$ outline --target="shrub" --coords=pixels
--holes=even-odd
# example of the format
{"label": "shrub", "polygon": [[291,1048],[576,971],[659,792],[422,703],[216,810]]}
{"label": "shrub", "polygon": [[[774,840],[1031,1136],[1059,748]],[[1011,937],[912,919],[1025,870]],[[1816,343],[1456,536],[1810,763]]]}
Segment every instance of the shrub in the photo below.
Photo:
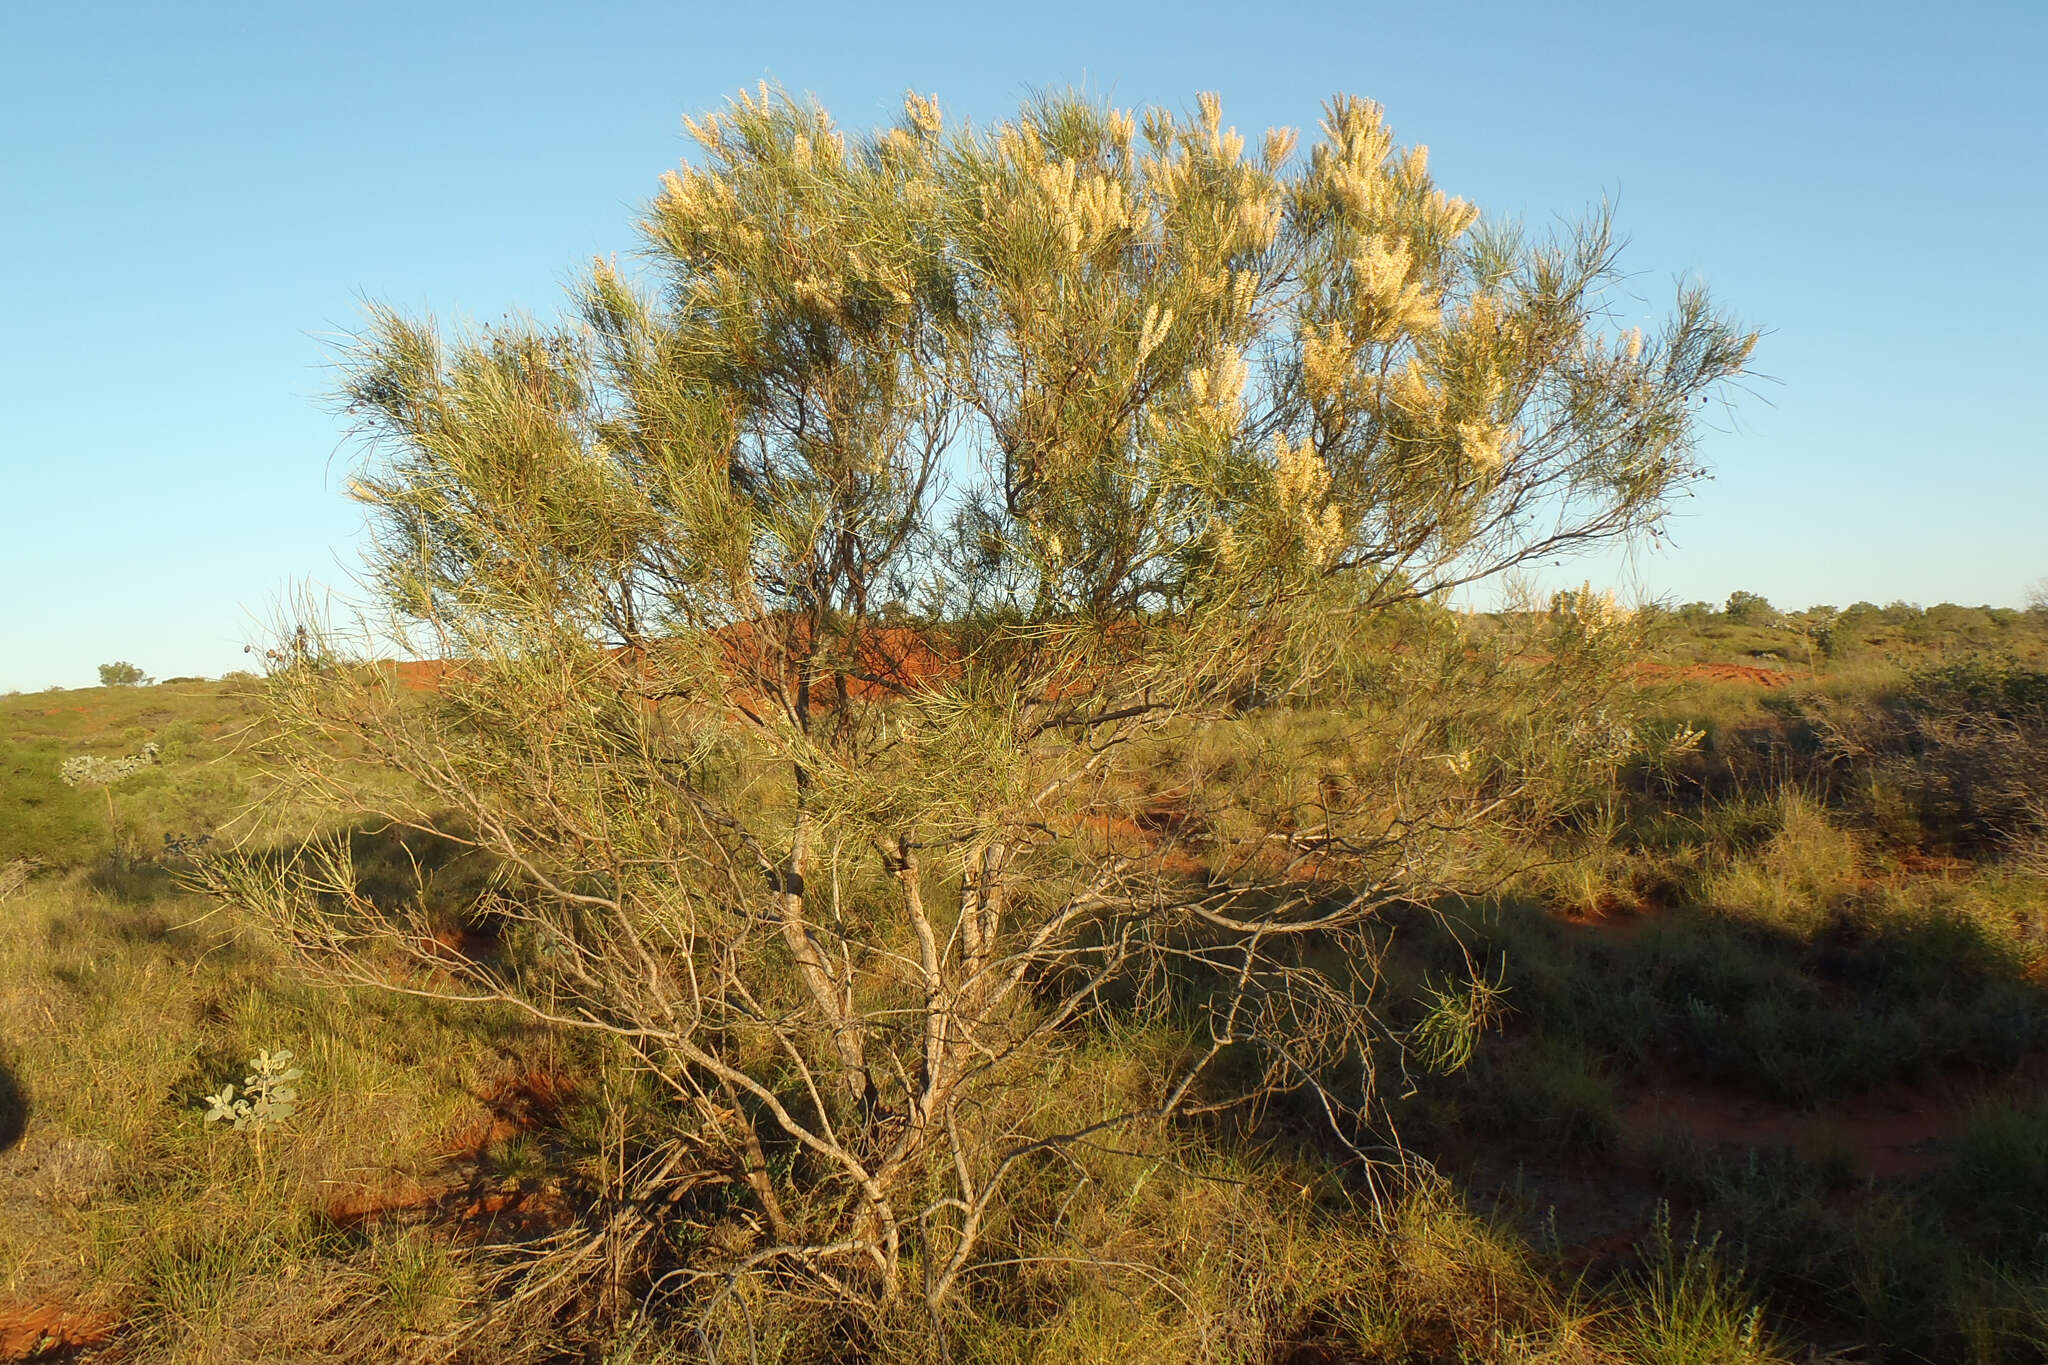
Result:
{"label": "shrub", "polygon": [[[988,131],[947,134],[935,103],[913,95],[900,126],[849,139],[822,110],[765,90],[693,124],[704,164],[667,177],[644,222],[659,290],[644,293],[601,264],[577,288],[577,327],[496,326],[457,336],[380,309],[346,362],[346,403],[375,443],[351,490],[372,509],[374,602],[358,636],[307,620],[267,652],[278,770],[392,824],[481,847],[507,871],[476,911],[510,927],[506,962],[450,961],[412,903],[365,895],[345,846],[211,863],[217,893],[254,904],[309,965],[389,987],[392,958],[563,1027],[609,1035],[676,1097],[676,1147],[705,1169],[664,1178],[726,1191],[727,1249],[669,1279],[721,1320],[771,1290],[872,1322],[910,1297],[942,1321],[986,1257],[1015,1263],[1013,1198],[1111,1218],[1074,1177],[1081,1147],[1154,1142],[1188,1106],[1249,1112],[1292,1093],[1349,1141],[1377,1098],[1355,1061],[1378,1033],[1365,931],[1386,905],[1431,897],[1490,853],[1484,827],[1539,827],[1629,753],[1637,735],[1623,669],[1642,622],[1588,591],[1481,637],[1435,604],[1451,587],[1650,527],[1694,472],[1688,445],[1702,395],[1741,371],[1754,341],[1688,290],[1658,334],[1599,335],[1600,289],[1615,276],[1606,223],[1539,245],[1434,189],[1421,151],[1398,152],[1376,106],[1340,96],[1305,162],[1279,130],[1251,154],[1208,95],[1186,119],[1051,96]],[[1046,1101],[1045,1086],[1105,1035],[1128,1041],[1134,1083]],[[1379,644],[1314,725],[1266,702],[1326,685],[1345,640]],[[423,640],[443,662],[431,692],[408,696],[373,659]]]}
{"label": "shrub", "polygon": [[1723,609],[1723,616],[1732,624],[1758,626],[1771,624],[1776,618],[1777,613],[1768,600],[1759,594],[1738,590],[1731,594]]}
{"label": "shrub", "polygon": [[1896,797],[1909,810],[1925,840],[1964,852],[2020,850],[2048,829],[2048,672],[2007,660],[1979,657],[1917,669],[1899,686],[1868,703],[1850,699],[1815,699],[1813,717],[1830,759],[1855,775],[1851,787],[1868,805]]}
{"label": "shrub", "polygon": [[142,669],[125,660],[99,665],[98,674],[101,686],[139,686],[149,682]]}

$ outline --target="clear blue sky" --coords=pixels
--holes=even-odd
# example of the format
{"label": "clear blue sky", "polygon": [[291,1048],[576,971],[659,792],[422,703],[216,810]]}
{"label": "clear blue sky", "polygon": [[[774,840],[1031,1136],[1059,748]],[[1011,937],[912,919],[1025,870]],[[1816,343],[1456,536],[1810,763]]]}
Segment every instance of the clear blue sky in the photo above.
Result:
{"label": "clear blue sky", "polygon": [[[1536,225],[1613,197],[1647,308],[1693,272],[1744,318],[1771,329],[1757,361],[1773,378],[1704,449],[1717,477],[1684,505],[1675,547],[1626,566],[1638,587],[1687,601],[1749,588],[1785,605],[1870,599],[2012,604],[2048,569],[2048,438],[2039,409],[2048,365],[2048,116],[2041,101],[2048,3],[1849,4],[1461,3],[864,5],[420,3],[15,5],[0,34],[0,689],[90,684],[97,663],[124,657],[161,676],[236,668],[253,620],[293,581],[342,582],[359,521],[339,490],[350,457],[329,408],[323,340],[351,326],[363,296],[451,315],[553,310],[568,273],[592,254],[632,249],[632,212],[685,150],[678,120],[763,77],[820,96],[847,125],[892,119],[906,87],[938,92],[951,111],[985,121],[1037,86],[1080,84],[1128,104],[1185,104],[1215,88],[1238,127],[1313,126],[1323,97],[1342,89],[1382,101],[1403,140],[1426,142],[1444,188]],[[1621,565],[1558,571],[1613,581]]]}

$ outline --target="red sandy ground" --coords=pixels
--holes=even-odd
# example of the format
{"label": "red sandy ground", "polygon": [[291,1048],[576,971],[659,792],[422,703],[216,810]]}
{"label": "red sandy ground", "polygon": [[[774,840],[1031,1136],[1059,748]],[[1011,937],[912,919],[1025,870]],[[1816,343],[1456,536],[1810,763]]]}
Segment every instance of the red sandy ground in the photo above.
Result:
{"label": "red sandy ground", "polygon": [[[1616,1188],[1630,1190],[1621,1203],[1645,1201],[1657,1185],[1650,1172],[1658,1144],[1676,1136],[1712,1150],[1791,1150],[1810,1160],[1840,1161],[1858,1181],[1881,1183],[1912,1179],[1938,1169],[1979,1101],[2035,1093],[2048,1070],[2048,1054],[2035,1054],[2012,1075],[1998,1078],[1951,1076],[1920,1083],[1887,1085],[1811,1112],[1675,1075],[1656,1076],[1625,1103],[1619,1116],[1621,1145],[1612,1163],[1591,1187],[1558,1188],[1555,1207],[1591,1217],[1597,1228],[1617,1210]],[[1650,1228],[1638,1218],[1579,1238],[1562,1252],[1567,1267],[1581,1271],[1631,1258]],[[1833,1198],[1853,1203],[1863,1192],[1850,1185]]]}
{"label": "red sandy ground", "polygon": [[[1845,1159],[1858,1177],[1886,1182],[1921,1175],[1941,1165],[1943,1147],[1962,1134],[1978,1101],[2035,1090],[2048,1075],[2048,1053],[2032,1056],[2011,1076],[1945,1075],[1914,1084],[1898,1083],[1848,1097],[1817,1110],[1806,1110],[1753,1095],[1730,1086],[1706,1084],[1671,1072],[1654,1077],[1627,1100],[1619,1116],[1624,1146],[1640,1152],[1663,1136],[1681,1135],[1706,1148],[1791,1149],[1809,1158]],[[1616,903],[1589,914],[1560,914],[1558,918],[1582,931],[1620,942],[1636,938],[1655,924],[1663,908],[1655,904],[1625,905]],[[1969,865],[1958,860],[1917,856],[1907,858],[1894,877],[1932,872],[1967,876]],[[2035,969],[2048,976],[2048,956]]]}
{"label": "red sandy ground", "polygon": [[1962,1134],[1977,1101],[2017,1084],[1942,1078],[1923,1084],[1892,1084],[1809,1112],[1727,1088],[1671,1077],[1656,1079],[1624,1107],[1619,1118],[1625,1142],[1643,1146],[1661,1135],[1679,1134],[1706,1148],[1791,1149],[1810,1159],[1845,1160],[1859,1178],[1888,1182],[1924,1174],[1942,1164],[1944,1146]]}
{"label": "red sandy ground", "polygon": [[1636,677],[1651,682],[1704,682],[1743,683],[1768,688],[1785,686],[1796,679],[1790,671],[1735,664],[1709,664],[1675,665],[1642,663],[1633,670]]}
{"label": "red sandy ground", "polygon": [[21,1362],[37,1360],[56,1360],[110,1339],[117,1324],[104,1315],[47,1304],[0,1304],[0,1362]]}
{"label": "red sandy ground", "polygon": [[476,1238],[488,1233],[532,1234],[558,1230],[572,1220],[575,1211],[554,1191],[490,1188],[463,1174],[461,1166],[473,1166],[490,1146],[521,1133],[533,1131],[552,1121],[573,1087],[567,1078],[550,1072],[534,1071],[507,1078],[479,1095],[488,1115],[452,1133],[445,1152],[455,1167],[428,1180],[346,1188],[329,1197],[325,1213],[337,1226],[351,1229],[406,1214],[427,1214],[434,1223],[447,1226],[457,1238]]}
{"label": "red sandy ground", "polygon": [[[844,669],[849,700],[882,700],[932,679],[944,680],[959,673],[958,659],[934,645],[915,630],[907,627],[880,627],[833,643],[838,667]],[[803,622],[794,622],[788,630],[773,637],[757,623],[741,623],[716,632],[714,638],[726,670],[732,677],[773,676],[780,660],[807,652],[809,629]],[[436,690],[458,665],[446,660],[419,660],[388,663],[400,685],[411,690]],[[631,663],[635,649],[612,649],[612,657]],[[829,707],[837,698],[828,694],[814,699]]]}

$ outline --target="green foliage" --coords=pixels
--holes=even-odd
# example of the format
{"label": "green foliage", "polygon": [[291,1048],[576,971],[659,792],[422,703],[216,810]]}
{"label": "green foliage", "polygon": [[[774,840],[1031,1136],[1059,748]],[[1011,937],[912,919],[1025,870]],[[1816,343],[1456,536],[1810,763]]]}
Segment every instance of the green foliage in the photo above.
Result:
{"label": "green foliage", "polygon": [[[341,1340],[364,1359],[457,1358],[449,1331],[490,1269],[441,1236],[407,1235],[402,1223],[423,1192],[467,1177],[449,1169],[451,1139],[492,1119],[479,1096],[547,1058],[539,1038],[515,1023],[386,995],[351,997],[311,988],[294,978],[238,915],[158,887],[125,899],[94,888],[92,876],[79,873],[38,878],[0,908],[0,1075],[22,1091],[26,1121],[15,1142],[0,1145],[0,1284],[11,1301],[76,1304],[119,1321],[123,1348],[146,1360],[326,1359]],[[191,1102],[224,1074],[269,1076],[274,1109],[287,1073],[302,1065],[320,1079],[320,1098],[258,1141],[224,1141]],[[482,1359],[519,1360],[519,1332],[468,1323],[459,1334]],[[289,1035],[302,1057],[269,1056],[270,1068],[228,1069],[264,1039]],[[393,1209],[360,1225],[336,1223],[336,1208]],[[252,1098],[239,1084],[231,1103]]]}
{"label": "green foliage", "polygon": [[1725,1267],[1717,1237],[1701,1241],[1697,1222],[1682,1246],[1673,1234],[1668,1205],[1659,1204],[1645,1248],[1643,1271],[1629,1276],[1623,1339],[1629,1359],[1648,1365],[1745,1365],[1786,1359],[1764,1331],[1762,1308],[1748,1295],[1740,1271]]}
{"label": "green foliage", "polygon": [[[1943,1166],[1917,1185],[1867,1184],[1821,1146],[1811,1157],[1668,1142],[1651,1150],[1665,1194],[1702,1218],[1696,1240],[1674,1229],[1670,1254],[1569,1297],[1516,1230],[1473,1220],[1490,1186],[1418,1201],[1385,1227],[1343,1173],[1284,1155],[1274,1135],[1301,1131],[1292,1110],[1228,1166],[1203,1142],[1172,1148],[1173,1167],[1090,1165],[1090,1188],[1124,1192],[1100,1204],[1047,1181],[1013,1212],[1041,1229],[991,1253],[1143,1264],[1139,1271],[984,1271],[958,1354],[971,1359],[1116,1359],[1135,1342],[1175,1359],[1211,1339],[1220,1359],[1266,1360],[1289,1350],[1420,1358],[1631,1359],[1684,1348],[1741,1350],[1754,1288],[1769,1287],[1771,1327],[1822,1339],[1891,1343],[1893,1358],[2027,1360],[2044,1322],[2031,1250],[2040,1238],[2038,1115],[1998,1102],[1932,1156]],[[486,1331],[485,1268],[463,1249],[398,1220],[343,1234],[327,1219],[328,1181],[387,1165],[400,1191],[435,1181],[447,1133],[483,1112],[461,1089],[487,1089],[495,1048],[533,1046],[460,1017],[366,994],[340,1010],[245,942],[216,936],[193,903],[127,905],[77,883],[43,877],[8,898],[0,948],[0,1066],[18,1082],[28,1126],[0,1163],[0,1277],[13,1284],[81,1264],[150,1350],[239,1358],[347,1331],[358,1341],[449,1341]],[[1454,1076],[1415,1070],[1417,1093],[1391,1111],[1408,1148],[1446,1163],[1475,1146],[1527,1167],[1528,1199],[1563,1199],[1545,1165],[1590,1160],[1602,1199],[1622,1200],[1641,1136],[1629,1107],[1645,1075],[1715,1080],[1754,1102],[1820,1103],[1919,1075],[1997,1075],[2039,1038],[2040,996],[2026,974],[2048,940],[2048,884],[2000,867],[1900,879],[1880,849],[1806,794],[1697,805],[1660,791],[1657,808],[1597,825],[1607,900],[1661,902],[1631,937],[1564,924],[1535,905],[1463,911],[1441,937],[1423,914],[1399,920],[1383,1003],[1403,1031],[1448,999],[1460,1015],[1472,958],[1499,987],[1498,1017]],[[187,1101],[259,1040],[287,1035],[317,1060],[323,1100],[299,1111],[259,1185],[250,1144],[207,1140]],[[561,1182],[617,1148],[620,1118],[594,1105],[565,1116],[564,1130],[499,1138],[463,1178]],[[486,884],[427,842],[362,832],[350,855],[389,904],[418,893],[417,858],[447,926]],[[67,752],[134,753],[136,712],[48,715],[18,698],[7,738],[37,746],[35,789],[75,797],[55,776]],[[1222,742],[1197,764],[1154,750],[1155,781],[1261,788],[1294,750]],[[1045,1093],[1139,1095],[1156,1058],[1129,1037],[1055,1073]],[[177,698],[146,733],[164,745],[163,777],[212,752],[213,696]],[[116,792],[165,803],[151,819],[195,828],[211,797],[140,773]],[[1321,709],[1268,706],[1246,720],[1323,744],[1342,727]],[[643,1323],[634,1359],[699,1359],[695,1341]],[[1961,675],[1972,705],[2012,705],[1995,669]],[[846,1342],[815,1317],[787,1339],[830,1359]],[[1718,1276],[1719,1298],[1648,1292],[1645,1285],[1698,1286],[1703,1248]],[[81,725],[61,739],[16,739],[43,724]],[[649,1096],[634,1125],[670,1121]],[[1751,706],[1730,724],[1762,724],[1773,714]],[[272,1345],[245,1333],[262,1317]]]}
{"label": "green foliage", "polygon": [[1730,594],[1721,614],[1733,624],[1759,626],[1773,624],[1777,617],[1777,611],[1764,596],[1739,590]]}
{"label": "green foliage", "polygon": [[264,1050],[251,1060],[238,1097],[233,1083],[224,1085],[220,1091],[206,1097],[205,1122],[227,1122],[237,1131],[248,1130],[259,1134],[284,1123],[297,1109],[296,1082],[302,1078],[303,1070],[289,1065],[294,1055],[290,1050],[281,1049],[275,1052]]}
{"label": "green foliage", "polygon": [[250,806],[255,768],[240,745],[253,716],[247,694],[230,684],[199,684],[73,693],[60,705],[41,694],[0,699],[0,864],[28,857],[53,870],[102,864],[119,849],[124,877],[154,875],[177,857],[166,853],[214,834]]}
{"label": "green foliage", "polygon": [[[2044,1234],[2039,1107],[2002,1089],[2015,1064],[2040,1047],[2048,882],[2014,861],[1926,864],[1870,833],[1852,782],[1778,790],[1760,765],[1742,796],[1711,800],[1678,775],[1619,790],[1534,834],[1557,869],[1525,873],[1504,905],[1477,894],[1498,863],[1474,859],[1465,902],[1380,913],[1377,1066],[1414,1089],[1382,1109],[1408,1153],[1458,1178],[1457,1192],[1419,1178],[1377,1209],[1398,1172],[1334,1167],[1301,1141],[1322,1119],[1312,1095],[1272,1096],[1261,1125],[1224,1117],[1071,1152],[1088,1176],[1076,1189],[1053,1162],[1018,1188],[988,1246],[989,1259],[955,1318],[962,1360],[1122,1359],[1131,1351],[1249,1361],[1300,1356],[1497,1360],[1742,1359],[1758,1289],[1769,1290],[1767,1336],[1870,1343],[1870,1360],[2033,1360],[2048,1337],[2036,1250]],[[122,1319],[123,1349],[170,1358],[314,1358],[344,1337],[365,1356],[577,1350],[618,1359],[701,1360],[699,1340],[658,1319],[620,1327],[573,1304],[513,1345],[481,1345],[525,1300],[463,1241],[474,1192],[584,1191],[680,1121],[645,1071],[466,1012],[368,991],[338,996],[301,985],[236,911],[168,898],[168,880],[108,875],[97,792],[60,782],[66,756],[123,757],[157,741],[164,761],[108,788],[148,830],[209,828],[221,794],[209,779],[243,761],[215,737],[247,723],[211,685],[171,696],[118,693],[0,700],[0,743],[29,753],[19,794],[80,801],[79,857],[23,843],[59,871],[0,885],[0,1089],[14,1088],[14,1133],[0,1100],[0,1284],[89,1297]],[[1152,833],[1206,874],[1221,845],[1261,830],[1259,808],[1314,810],[1345,792],[1379,801],[1375,763],[1346,743],[1359,713],[1398,706],[1417,679],[1483,669],[1452,631],[1425,649],[1446,619],[1426,611],[1384,638],[1361,634],[1347,663],[1361,691],[1256,701],[1231,728],[1148,741],[1131,807],[1170,793]],[[501,968],[532,960],[516,929],[473,911],[504,877],[445,841],[373,827],[347,830],[346,855],[366,893]],[[989,1121],[1069,1129],[1141,1101],[1186,1043],[1168,1023],[1101,1011],[1089,1050],[1056,1056]],[[321,1088],[267,1152],[210,1135],[188,1102],[265,1039],[297,1042]],[[1660,697],[1660,723],[1791,736],[1816,694],[1875,711],[1903,692],[1905,670],[1871,670],[1775,693],[1691,685]],[[1871,1086],[1912,1094],[1988,1091],[1965,1126],[1911,1150],[1929,1175],[1867,1180],[1851,1120]],[[851,1344],[916,1360],[931,1331],[921,1306],[854,1321],[759,1294],[745,1308],[797,1358],[844,1358]],[[654,1278],[749,1243],[755,1205],[712,1171],[692,1194],[671,1261],[622,1260],[633,1301]],[[500,1093],[508,1051],[614,1092],[565,1100],[558,1123],[449,1146],[502,1121],[473,1096]],[[1568,1242],[1635,1222],[1662,1195],[1701,1220],[1613,1274],[1537,1250],[1553,1203]],[[2028,714],[2026,664],[1953,658],[1922,670],[1947,704],[2010,719]],[[1761,1146],[1642,1117],[1645,1086],[1725,1098],[1797,1134]],[[1496,762],[1524,722],[1480,715],[1408,752]],[[759,781],[751,758],[726,752],[701,770],[729,794]],[[402,1206],[358,1225],[332,1209],[382,1192]],[[1528,1226],[1473,1218],[1502,1187]],[[1523,649],[1534,619],[1500,623],[1502,653]],[[564,1283],[602,1285],[608,1275],[555,1259]],[[470,1193],[404,1208],[445,1181]],[[1419,1065],[1435,1039],[1455,1072]],[[301,835],[328,826],[303,811],[289,817]],[[1569,640],[1584,614],[1542,626]],[[777,1173],[800,1162],[771,1144]]]}
{"label": "green foliage", "polygon": [[1431,1070],[1444,1075],[1460,1070],[1471,1060],[1483,1032],[1499,1011],[1500,983],[1477,976],[1441,982],[1425,982],[1426,1011],[1409,1032],[1408,1039],[1421,1061]]}
{"label": "green foliage", "polygon": [[141,668],[125,660],[99,665],[98,672],[100,685],[106,687],[122,686],[127,687],[144,685],[149,681]]}
{"label": "green foliage", "polygon": [[81,860],[104,846],[106,834],[105,815],[99,798],[57,780],[64,750],[55,740],[0,737],[0,808],[6,815],[0,822],[0,863],[32,858],[61,865]]}
{"label": "green foliage", "polygon": [[2048,1231],[2048,1104],[2037,1102],[2014,1104],[1989,1104],[1979,1107],[1958,1142],[1953,1165],[1943,1174],[1941,1194],[1949,1205],[1964,1215],[1963,1224],[1977,1248],[1998,1260],[2035,1265]]}
{"label": "green foliage", "polygon": [[1977,656],[1917,668],[1876,698],[1821,699],[1812,709],[1829,757],[1855,773],[1876,814],[1887,797],[1909,810],[1917,839],[1949,848],[1996,850],[2022,846],[2048,831],[2048,669],[2010,659]]}

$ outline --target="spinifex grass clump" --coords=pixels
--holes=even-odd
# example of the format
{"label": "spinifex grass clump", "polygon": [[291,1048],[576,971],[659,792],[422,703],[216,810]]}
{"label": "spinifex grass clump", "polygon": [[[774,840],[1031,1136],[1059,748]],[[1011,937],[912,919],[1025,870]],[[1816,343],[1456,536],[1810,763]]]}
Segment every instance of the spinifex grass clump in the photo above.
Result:
{"label": "spinifex grass clump", "polygon": [[[1207,95],[1189,118],[1052,96],[985,130],[948,130],[934,101],[912,97],[898,126],[849,136],[821,110],[764,90],[690,125],[702,156],[665,180],[645,219],[646,275],[596,265],[578,285],[568,326],[506,325],[453,334],[380,308],[348,360],[345,396],[370,452],[352,487],[375,526],[362,635],[292,623],[271,674],[278,766],[348,813],[478,846],[506,873],[476,910],[493,950],[450,951],[417,905],[362,894],[343,848],[211,864],[216,890],[255,906],[310,963],[360,981],[498,1001],[628,1046],[674,1100],[669,1129],[636,1134],[649,1178],[679,1191],[634,1207],[724,1228],[659,1284],[737,1330],[779,1295],[880,1324],[907,1302],[942,1322],[986,1261],[1015,1263],[1013,1199],[1097,1198],[1062,1155],[1081,1143],[1154,1143],[1171,1119],[1297,1097],[1359,1151],[1371,1139],[1377,1026],[1365,925],[1389,902],[1428,898],[1491,867],[1498,827],[1548,822],[1633,743],[1632,700],[1620,677],[1642,623],[1587,593],[1475,633],[1439,605],[1453,587],[1652,528],[1691,477],[1693,418],[1753,345],[1691,289],[1655,331],[1602,330],[1615,253],[1605,222],[1537,244],[1434,187],[1422,149],[1398,150],[1375,105],[1338,97],[1306,157],[1285,129],[1248,148]],[[1103,1032],[1153,1040],[1144,1083],[1077,1116],[1032,1103],[1041,1079]],[[442,660],[415,694],[370,660],[396,652]],[[1306,723],[1271,700],[1315,692],[1324,714]]]}

